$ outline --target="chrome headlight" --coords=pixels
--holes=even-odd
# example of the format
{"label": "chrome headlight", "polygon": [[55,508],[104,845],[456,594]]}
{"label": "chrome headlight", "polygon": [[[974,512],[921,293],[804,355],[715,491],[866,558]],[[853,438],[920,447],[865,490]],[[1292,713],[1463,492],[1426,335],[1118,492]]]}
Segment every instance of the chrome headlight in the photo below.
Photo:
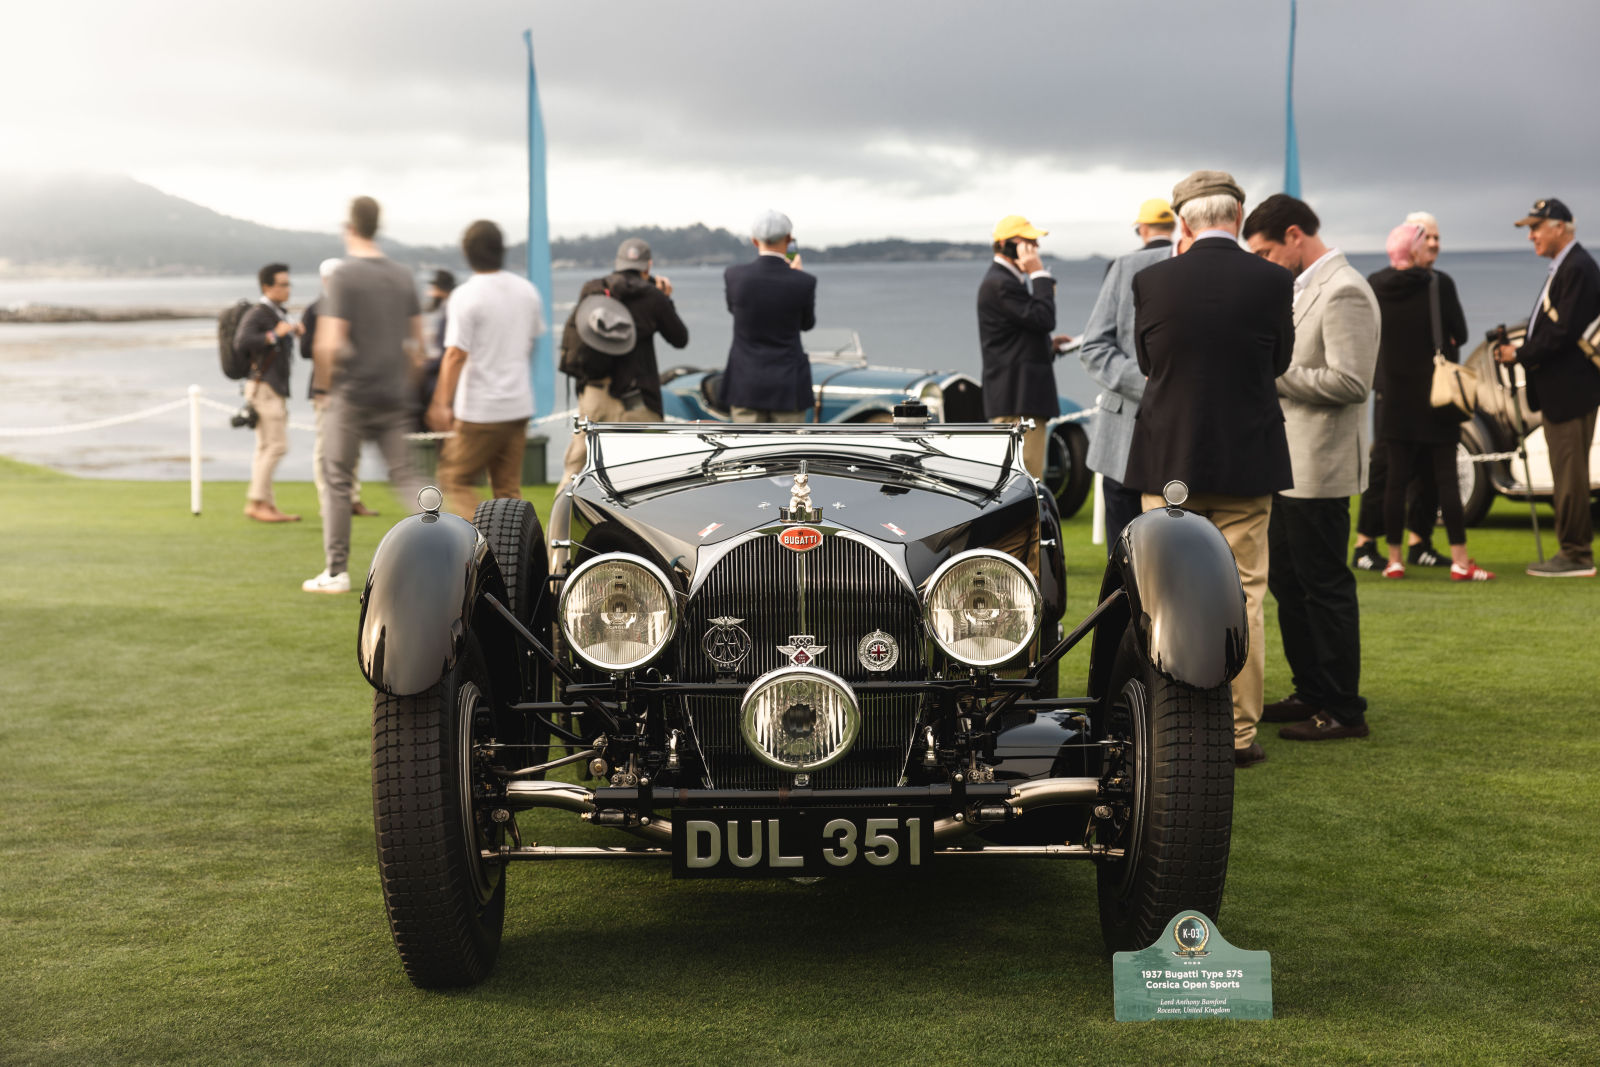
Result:
{"label": "chrome headlight", "polygon": [[1038,628],[1041,615],[1041,600],[1034,577],[1016,558],[992,549],[978,549],[956,555],[941,566],[929,580],[925,601],[925,623],[940,648],[953,658],[972,666],[996,666],[1009,660],[1030,643]]}
{"label": "chrome headlight", "polygon": [[852,689],[843,679],[826,671],[805,667],[784,667],[760,677],[747,692],[741,708],[741,731],[748,746],[760,760],[783,771],[808,772],[833,764],[849,750],[860,730],[860,709]]}
{"label": "chrome headlight", "polygon": [[679,616],[671,585],[661,570],[642,558],[626,554],[608,554],[586,561],[566,580],[557,606],[563,633],[574,653],[590,666],[609,671],[623,671],[643,666],[657,657],[673,637]]}
{"label": "chrome headlight", "polygon": [[943,389],[939,383],[928,383],[919,390],[919,399],[929,408],[929,422],[945,422],[944,412]]}

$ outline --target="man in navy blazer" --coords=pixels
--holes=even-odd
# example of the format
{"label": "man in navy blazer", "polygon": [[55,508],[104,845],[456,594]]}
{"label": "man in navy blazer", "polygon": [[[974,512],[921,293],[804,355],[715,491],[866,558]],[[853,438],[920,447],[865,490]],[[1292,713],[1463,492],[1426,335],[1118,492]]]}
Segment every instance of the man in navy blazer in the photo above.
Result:
{"label": "man in navy blazer", "polygon": [[804,422],[813,402],[809,360],[799,335],[815,326],[816,277],[803,271],[800,256],[786,257],[792,226],[788,216],[770,209],[758,217],[752,227],[751,239],[759,254],[754,261],[730,267],[725,271],[726,304],[733,316],[733,336],[722,386],[722,399],[735,422]]}
{"label": "man in navy blazer", "polygon": [[1580,346],[1579,339],[1586,326],[1600,316],[1600,267],[1575,239],[1573,214],[1559,199],[1540,199],[1516,226],[1526,226],[1537,254],[1552,261],[1547,280],[1533,309],[1521,348],[1505,344],[1496,347],[1495,358],[1502,363],[1521,363],[1525,369],[1529,406],[1542,413],[1554,483],[1553,500],[1560,551],[1548,561],[1529,564],[1525,573],[1537,577],[1590,577],[1596,574],[1592,545],[1590,450],[1600,401],[1600,373]]}
{"label": "man in navy blazer", "polygon": [[1232,683],[1236,767],[1251,766],[1267,758],[1255,736],[1263,711],[1265,643],[1263,606],[1269,559],[1268,532],[1274,494],[1294,485],[1288,442],[1275,381],[1290,365],[1294,349],[1293,276],[1283,268],[1247,253],[1238,243],[1244,193],[1225,171],[1195,171],[1175,186],[1171,203],[1181,222],[1183,254],[1145,267],[1132,278],[1135,352],[1139,368],[1149,377],[1135,419],[1123,484],[1142,490],[1145,510],[1164,505],[1160,492],[1170,479],[1180,479],[1190,489],[1185,509],[1203,514],[1217,526],[1233,551],[1246,601],[1249,647],[1246,665]]}
{"label": "man in navy blazer", "polygon": [[1023,464],[1034,478],[1042,478],[1045,469],[1048,421],[1059,413],[1053,366],[1057,346],[1052,334],[1056,324],[1055,281],[1040,259],[1038,238],[1048,235],[1020,215],[1005,216],[993,229],[994,260],[979,287],[976,303],[981,354],[984,414],[992,423],[1016,423],[1027,417],[1034,425],[1023,436]]}

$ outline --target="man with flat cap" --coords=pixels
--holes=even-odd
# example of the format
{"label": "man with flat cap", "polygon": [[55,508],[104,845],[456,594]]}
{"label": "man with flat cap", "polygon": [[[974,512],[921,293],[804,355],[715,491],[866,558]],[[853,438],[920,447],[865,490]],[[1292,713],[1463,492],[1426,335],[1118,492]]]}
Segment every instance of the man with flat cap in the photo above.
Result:
{"label": "man with flat cap", "polygon": [[[652,249],[642,238],[630,237],[620,243],[611,274],[587,281],[580,289],[579,299],[563,330],[562,365],[575,371],[579,415],[593,422],[658,422],[663,420],[663,401],[654,341],[656,334],[675,348],[685,348],[690,336],[672,301],[672,284],[666,276],[653,273]],[[587,434],[574,432],[565,455],[562,488],[586,465]],[[609,321],[620,325],[625,317],[631,319],[633,332],[622,331],[617,342],[604,336]],[[608,297],[622,305],[608,316],[591,297]]]}
{"label": "man with flat cap", "polygon": [[1022,440],[1024,465],[1033,478],[1044,476],[1048,421],[1060,413],[1052,365],[1057,351],[1053,333],[1056,324],[1055,281],[1040,259],[1038,239],[1047,235],[1021,215],[1009,215],[996,224],[992,234],[994,259],[978,290],[977,309],[981,355],[984,413],[991,423],[1016,423],[1027,417],[1034,422]]}
{"label": "man with flat cap", "polygon": [[1135,227],[1144,247],[1111,261],[1084,332],[1079,356],[1087,373],[1100,387],[1090,427],[1086,466],[1101,475],[1100,491],[1104,502],[1105,538],[1108,557],[1124,526],[1142,511],[1142,493],[1122,483],[1136,413],[1145,388],[1145,377],[1134,355],[1134,311],[1132,291],[1133,276],[1149,265],[1171,257],[1175,217],[1168,200],[1151,198],[1141,205]]}
{"label": "man with flat cap", "polygon": [[1553,499],[1560,551],[1548,561],[1529,564],[1525,573],[1537,577],[1591,577],[1597,573],[1593,559],[1589,456],[1600,399],[1600,372],[1579,345],[1581,332],[1600,315],[1600,266],[1576,240],[1573,215],[1564,202],[1551,198],[1536,201],[1529,214],[1515,223],[1529,228],[1529,239],[1538,255],[1552,260],[1544,286],[1532,310],[1522,346],[1498,345],[1494,357],[1501,363],[1521,363],[1525,370],[1529,407],[1542,413],[1554,484]]}
{"label": "man with flat cap", "polygon": [[1134,341],[1137,364],[1148,378],[1136,418],[1123,482],[1144,491],[1144,509],[1162,506],[1161,488],[1174,478],[1190,488],[1185,509],[1204,515],[1219,527],[1234,554],[1246,600],[1249,640],[1247,662],[1232,684],[1236,767],[1250,766],[1267,758],[1255,736],[1263,707],[1265,645],[1263,604],[1268,564],[1268,531],[1273,494],[1293,485],[1288,445],[1275,381],[1290,365],[1294,344],[1292,274],[1243,250],[1238,243],[1244,194],[1230,174],[1197,170],[1174,186],[1172,204],[1179,217],[1181,255],[1147,266],[1133,277]]}
{"label": "man with flat cap", "polygon": [[813,402],[810,362],[799,335],[815,326],[816,277],[803,270],[800,255],[787,253],[792,235],[792,221],[780,211],[768,210],[760,214],[751,226],[751,241],[758,253],[754,261],[729,267],[725,272],[725,296],[733,321],[733,336],[722,384],[722,399],[734,422],[804,422]]}

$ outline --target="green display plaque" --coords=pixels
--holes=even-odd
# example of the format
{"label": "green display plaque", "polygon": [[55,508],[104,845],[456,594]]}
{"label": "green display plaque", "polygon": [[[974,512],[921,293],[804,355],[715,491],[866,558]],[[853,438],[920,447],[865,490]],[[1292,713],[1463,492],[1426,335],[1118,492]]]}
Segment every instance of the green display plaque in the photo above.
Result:
{"label": "green display plaque", "polygon": [[1259,1020],[1272,1019],[1271,965],[1269,952],[1239,950],[1224,939],[1211,919],[1197,911],[1184,911],[1175,916],[1157,942],[1144,950],[1116,953],[1112,956],[1116,1021],[1182,1020],[1211,1018]]}

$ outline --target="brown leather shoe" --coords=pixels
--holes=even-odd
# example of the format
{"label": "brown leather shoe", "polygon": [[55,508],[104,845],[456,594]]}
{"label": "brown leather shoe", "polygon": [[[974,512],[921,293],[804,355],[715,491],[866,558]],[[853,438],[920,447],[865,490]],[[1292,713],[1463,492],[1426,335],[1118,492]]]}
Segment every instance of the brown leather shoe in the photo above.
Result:
{"label": "brown leather shoe", "polygon": [[264,523],[285,523],[302,521],[300,516],[282,512],[274,505],[252,503],[246,506],[244,513],[247,518]]}
{"label": "brown leather shoe", "polygon": [[351,514],[356,517],[377,517],[379,513],[369,508],[360,501],[355,501],[352,505]]}
{"label": "brown leather shoe", "polygon": [[1279,732],[1280,737],[1287,740],[1304,741],[1317,741],[1350,738],[1364,738],[1369,736],[1370,729],[1364,720],[1353,725],[1344,725],[1326,713],[1318,711],[1307,721],[1282,727]]}
{"label": "brown leather shoe", "polygon": [[1234,749],[1234,757],[1236,769],[1252,766],[1265,761],[1268,757],[1259,742],[1252,742],[1249,746]]}
{"label": "brown leather shoe", "polygon": [[1297,694],[1293,694],[1279,701],[1265,705],[1261,721],[1272,723],[1288,723],[1304,721],[1320,711],[1320,709],[1303,701]]}

